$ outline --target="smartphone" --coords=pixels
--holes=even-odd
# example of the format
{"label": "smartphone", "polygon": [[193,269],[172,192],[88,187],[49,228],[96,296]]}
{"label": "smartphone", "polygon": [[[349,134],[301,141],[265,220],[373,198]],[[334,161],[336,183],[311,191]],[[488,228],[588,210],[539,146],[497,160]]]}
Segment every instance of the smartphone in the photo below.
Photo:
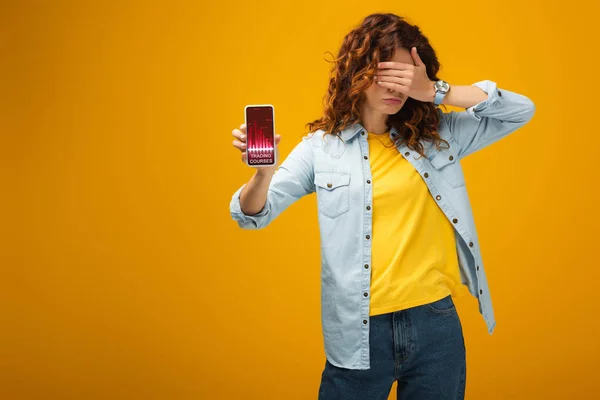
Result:
{"label": "smartphone", "polygon": [[245,121],[247,137],[246,140],[246,162],[250,167],[272,166],[276,164],[275,136],[274,113],[274,107],[268,104],[266,105],[247,105],[245,108]]}

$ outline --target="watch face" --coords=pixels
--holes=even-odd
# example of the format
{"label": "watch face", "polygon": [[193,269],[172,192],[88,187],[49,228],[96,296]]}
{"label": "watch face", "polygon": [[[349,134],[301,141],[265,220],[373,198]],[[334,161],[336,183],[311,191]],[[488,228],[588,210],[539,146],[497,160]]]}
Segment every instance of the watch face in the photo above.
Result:
{"label": "watch face", "polygon": [[446,82],[442,80],[440,80],[436,82],[434,86],[436,90],[441,92],[444,93],[448,91],[449,89],[449,84]]}

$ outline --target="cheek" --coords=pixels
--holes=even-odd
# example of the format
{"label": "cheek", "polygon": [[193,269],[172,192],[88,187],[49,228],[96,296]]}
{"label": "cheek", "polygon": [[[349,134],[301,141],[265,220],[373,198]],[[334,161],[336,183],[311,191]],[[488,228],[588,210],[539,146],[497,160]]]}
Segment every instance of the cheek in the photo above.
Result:
{"label": "cheek", "polygon": [[365,93],[367,100],[367,101],[372,102],[379,98],[381,95],[380,91],[382,88],[378,85],[374,83],[365,91]]}

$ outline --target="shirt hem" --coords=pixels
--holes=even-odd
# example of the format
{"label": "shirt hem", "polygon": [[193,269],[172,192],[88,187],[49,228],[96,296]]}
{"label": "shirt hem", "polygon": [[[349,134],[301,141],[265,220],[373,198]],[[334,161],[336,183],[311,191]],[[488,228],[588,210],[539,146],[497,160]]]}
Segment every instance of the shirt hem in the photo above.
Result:
{"label": "shirt hem", "polygon": [[430,296],[417,300],[409,302],[402,304],[393,305],[385,307],[381,307],[371,310],[370,316],[373,316],[392,312],[399,311],[431,303],[447,297],[448,295],[452,295],[452,291],[449,289],[441,293],[445,294],[438,294]]}

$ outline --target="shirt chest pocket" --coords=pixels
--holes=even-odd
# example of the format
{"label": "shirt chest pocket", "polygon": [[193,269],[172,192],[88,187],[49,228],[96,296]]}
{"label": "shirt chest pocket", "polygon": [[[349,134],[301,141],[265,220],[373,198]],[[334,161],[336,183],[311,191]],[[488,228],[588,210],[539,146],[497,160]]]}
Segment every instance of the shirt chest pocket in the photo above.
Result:
{"label": "shirt chest pocket", "polygon": [[315,177],[314,181],[316,189],[318,202],[318,209],[321,214],[330,218],[335,218],[347,212],[350,207],[350,173],[338,172],[321,171],[315,173]]}
{"label": "shirt chest pocket", "polygon": [[449,149],[445,149],[436,153],[430,161],[433,167],[440,172],[441,176],[454,188],[465,186],[465,180],[461,165],[459,163],[456,146],[452,145]]}

